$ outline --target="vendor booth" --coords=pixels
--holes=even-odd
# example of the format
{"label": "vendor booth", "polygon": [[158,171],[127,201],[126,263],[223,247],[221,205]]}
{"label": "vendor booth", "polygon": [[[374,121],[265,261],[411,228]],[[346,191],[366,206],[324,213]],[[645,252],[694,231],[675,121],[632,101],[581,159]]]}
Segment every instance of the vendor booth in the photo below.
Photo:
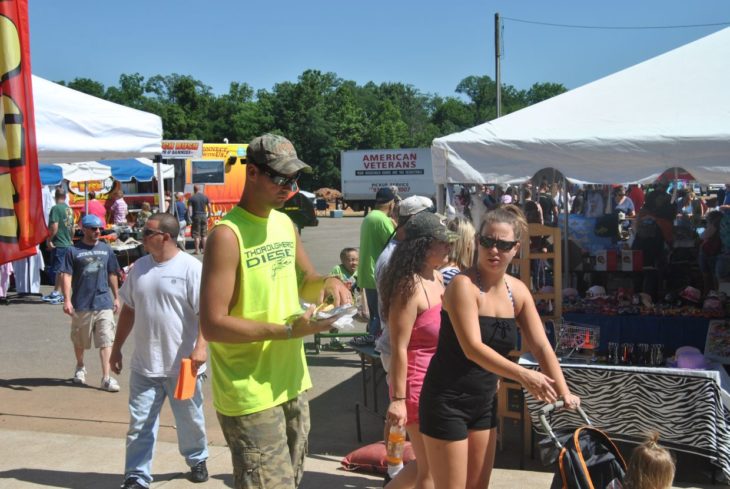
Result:
{"label": "vendor booth", "polygon": [[[161,154],[162,122],[159,116],[117,104],[82,93],[33,75],[33,88],[39,168],[43,185],[56,185],[66,180],[76,185],[83,182],[110,182],[112,178],[122,182],[135,181],[146,182],[159,175],[164,179],[174,177],[174,166],[153,162],[149,159]],[[129,252],[138,251],[139,244],[117,244],[114,251],[124,254],[128,264],[132,259]],[[77,188],[82,200],[86,189],[85,185]],[[161,197],[165,189],[160,184],[159,192]]]}
{"label": "vendor booth", "polygon": [[[73,182],[103,181],[111,177],[123,182],[134,180],[144,182],[152,180],[153,176],[172,178],[175,172],[171,165],[154,164],[148,159],[161,154],[162,122],[159,116],[117,104],[85,94],[34,75],[32,79],[34,96],[37,148],[43,185],[58,185],[63,179]],[[160,201],[163,197],[164,188],[160,184],[159,189]]]}
{"label": "vendor booth", "polygon": [[[578,183],[606,184],[655,182],[668,168],[682,169],[696,181],[707,184],[730,182],[730,93],[724,83],[730,76],[730,27],[662,55],[530,107],[464,131],[433,140],[432,148],[433,175],[441,190],[437,195],[440,211],[445,208],[443,187],[449,184],[474,185],[522,182],[548,167]],[[612,436],[628,433],[638,438],[640,429],[652,427],[675,448],[707,457],[730,480],[730,410],[726,372],[722,366],[712,365],[706,370],[700,368],[684,371],[626,364],[604,369],[600,364],[609,343],[662,344],[667,357],[680,345],[703,347],[711,319],[700,315],[689,318],[640,314],[622,315],[614,308],[608,312],[564,314],[576,322],[594,324],[601,336],[593,351],[602,353],[574,367],[566,367],[566,380],[583,399],[590,417],[592,407],[600,404],[599,396],[613,396],[605,426]],[[698,399],[682,406],[694,414],[685,418],[700,426],[697,416],[701,417],[702,434],[692,433],[674,417],[656,415],[664,400],[653,395],[659,379],[676,387],[670,392],[679,399]],[[617,402],[622,408],[643,410],[641,421],[630,427],[615,423]],[[603,392],[609,376],[616,379],[609,384],[631,387]],[[682,387],[689,386],[707,394],[697,398]],[[622,270],[618,264],[616,272],[632,273],[635,264],[628,255],[630,269]],[[600,412],[597,426],[604,427]]]}

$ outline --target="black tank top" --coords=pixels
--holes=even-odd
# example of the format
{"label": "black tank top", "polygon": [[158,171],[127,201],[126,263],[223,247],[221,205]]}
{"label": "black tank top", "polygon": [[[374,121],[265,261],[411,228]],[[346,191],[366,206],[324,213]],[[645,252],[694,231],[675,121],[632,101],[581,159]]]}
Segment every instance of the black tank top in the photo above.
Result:
{"label": "black tank top", "polygon": [[[429,366],[424,384],[431,383],[435,387],[452,391],[477,395],[482,393],[488,394],[496,388],[497,376],[493,373],[485,370],[480,366],[466,357],[460,345],[447,311],[441,311],[441,325],[437,349]],[[516,347],[517,337],[517,326],[515,318],[500,318],[488,316],[478,316],[482,343],[488,346],[504,357]],[[511,291],[508,286],[508,293],[514,305]]]}

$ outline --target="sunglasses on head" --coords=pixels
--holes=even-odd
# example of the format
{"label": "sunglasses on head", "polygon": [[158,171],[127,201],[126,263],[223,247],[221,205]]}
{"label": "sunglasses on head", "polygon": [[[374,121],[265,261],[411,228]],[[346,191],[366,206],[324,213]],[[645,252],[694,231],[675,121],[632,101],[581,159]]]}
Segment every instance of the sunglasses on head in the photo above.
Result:
{"label": "sunglasses on head", "polygon": [[159,234],[165,234],[163,231],[155,230],[147,228],[144,228],[142,232],[144,236],[148,237],[151,236]]}
{"label": "sunglasses on head", "polygon": [[492,238],[484,236],[480,236],[479,241],[480,245],[487,249],[492,249],[490,248],[495,247],[500,251],[508,251],[512,250],[519,241],[510,241]]}
{"label": "sunglasses on head", "polygon": [[255,165],[260,171],[268,176],[275,185],[282,186],[291,186],[296,185],[300,177],[300,173],[298,172],[292,176],[288,176],[280,173],[266,166],[262,165]]}

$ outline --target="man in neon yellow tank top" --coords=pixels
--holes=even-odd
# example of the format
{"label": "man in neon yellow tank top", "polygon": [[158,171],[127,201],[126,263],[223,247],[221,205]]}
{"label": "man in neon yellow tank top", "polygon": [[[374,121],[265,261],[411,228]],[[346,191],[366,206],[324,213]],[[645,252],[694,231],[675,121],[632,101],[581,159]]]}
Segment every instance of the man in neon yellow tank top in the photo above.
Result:
{"label": "man in neon yellow tank top", "polygon": [[324,297],[331,296],[336,304],[353,302],[350,292],[337,277],[321,277],[315,271],[288,216],[278,211],[296,188],[300,172],[311,172],[311,168],[299,160],[292,143],[282,136],[267,134],[253,140],[247,150],[246,180],[241,200],[218,224],[209,237],[205,252],[201,282],[200,323],[205,338],[209,341],[214,405],[232,455],[236,488],[296,488],[301,480],[310,424],[308,403],[304,393],[311,385],[303,347],[302,337],[330,329],[337,317],[327,320],[312,320],[313,307],[293,320],[291,316],[301,312],[299,297],[308,302],[321,302]]}

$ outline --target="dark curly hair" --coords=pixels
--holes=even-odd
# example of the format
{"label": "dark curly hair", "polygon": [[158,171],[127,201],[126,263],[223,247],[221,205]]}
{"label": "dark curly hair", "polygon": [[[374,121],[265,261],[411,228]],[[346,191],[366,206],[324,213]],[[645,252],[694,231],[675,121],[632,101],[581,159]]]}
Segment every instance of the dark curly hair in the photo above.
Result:
{"label": "dark curly hair", "polygon": [[430,247],[436,240],[432,237],[423,237],[400,242],[396,247],[387,266],[382,273],[380,290],[383,309],[380,316],[387,319],[392,301],[396,298],[406,300],[414,294],[416,283],[414,277],[421,269]]}

